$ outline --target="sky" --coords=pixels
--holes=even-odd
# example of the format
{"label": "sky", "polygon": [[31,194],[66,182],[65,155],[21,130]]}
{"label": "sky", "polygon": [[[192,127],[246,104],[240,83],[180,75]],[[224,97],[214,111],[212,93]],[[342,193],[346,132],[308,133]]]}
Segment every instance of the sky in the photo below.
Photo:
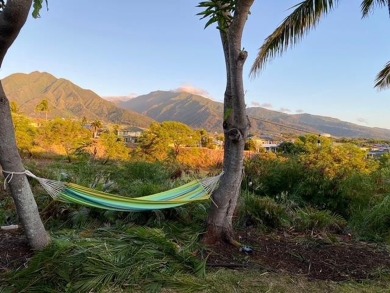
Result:
{"label": "sky", "polygon": [[[204,29],[205,21],[195,15],[201,11],[196,0],[155,0],[145,1],[123,0],[111,1],[49,0],[49,9],[44,8],[39,19],[29,18],[18,38],[8,51],[0,71],[0,79],[14,73],[29,73],[35,71],[49,72],[58,78],[65,78],[84,88],[92,90],[102,97],[143,95],[156,90],[168,90],[185,89],[222,102],[225,86],[225,65],[218,31],[215,26]],[[331,117],[361,125],[372,127],[390,128],[390,90],[379,91],[373,87],[376,75],[390,59],[390,18],[386,8],[378,8],[367,18],[361,19],[360,1],[343,1],[312,31],[298,44],[267,64],[266,68],[255,78],[249,76],[249,70],[263,41],[282,21],[291,11],[291,7],[301,1],[264,1],[256,0],[245,28],[242,44],[249,55],[245,65],[244,80],[246,92],[246,103],[248,107],[259,106],[289,114],[306,113]]]}

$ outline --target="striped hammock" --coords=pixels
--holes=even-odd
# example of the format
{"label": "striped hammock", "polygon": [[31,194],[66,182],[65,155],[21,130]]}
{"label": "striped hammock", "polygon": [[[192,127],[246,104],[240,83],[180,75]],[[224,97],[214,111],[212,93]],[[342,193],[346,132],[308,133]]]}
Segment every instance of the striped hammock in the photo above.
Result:
{"label": "striped hammock", "polygon": [[146,211],[171,208],[180,206],[189,203],[203,201],[210,199],[211,194],[217,186],[221,175],[200,180],[195,180],[179,187],[152,195],[134,198],[112,194],[81,186],[76,184],[46,179],[38,177],[26,170],[26,175],[36,179],[53,199],[69,203],[75,203],[85,206],[117,211]]}

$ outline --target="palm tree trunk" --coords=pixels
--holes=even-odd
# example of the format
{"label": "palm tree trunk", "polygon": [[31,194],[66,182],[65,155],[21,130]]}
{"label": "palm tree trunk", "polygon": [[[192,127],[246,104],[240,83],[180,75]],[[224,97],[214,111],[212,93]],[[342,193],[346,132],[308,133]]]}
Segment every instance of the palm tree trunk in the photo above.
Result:
{"label": "palm tree trunk", "polygon": [[248,130],[248,120],[246,115],[245,96],[243,82],[243,67],[247,56],[247,52],[241,49],[241,42],[243,30],[251,7],[255,0],[243,0],[237,2],[233,20],[227,32],[221,31],[221,39],[225,58],[227,77],[227,83],[224,100],[224,119],[223,126],[225,139],[224,150],[224,172],[219,187],[213,195],[213,200],[215,204],[211,208],[208,219],[208,224],[207,231],[204,238],[204,242],[210,244],[220,241],[226,242],[237,245],[239,243],[234,240],[233,218],[240,192],[243,171],[244,149],[245,142]]}

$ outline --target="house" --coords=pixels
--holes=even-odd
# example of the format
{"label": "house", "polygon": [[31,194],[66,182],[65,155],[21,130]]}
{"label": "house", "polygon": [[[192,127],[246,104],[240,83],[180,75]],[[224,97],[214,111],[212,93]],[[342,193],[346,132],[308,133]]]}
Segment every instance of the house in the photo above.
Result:
{"label": "house", "polygon": [[254,143],[255,148],[258,153],[262,147],[265,151],[270,152],[276,152],[278,145],[279,147],[280,141],[277,141],[272,137],[264,135],[261,135],[258,137],[250,135],[249,134],[248,140],[252,140]]}
{"label": "house", "polygon": [[118,135],[124,142],[129,143],[137,143],[139,138],[142,134],[144,131],[144,129],[137,127],[129,127],[127,128],[118,130]]}

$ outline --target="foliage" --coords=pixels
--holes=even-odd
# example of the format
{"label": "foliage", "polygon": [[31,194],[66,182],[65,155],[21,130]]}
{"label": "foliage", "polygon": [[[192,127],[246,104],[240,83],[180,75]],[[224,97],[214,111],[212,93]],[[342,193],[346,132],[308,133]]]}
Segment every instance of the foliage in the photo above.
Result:
{"label": "foliage", "polygon": [[[282,23],[278,26],[272,34],[267,37],[264,43],[261,47],[253,65],[251,69],[251,74],[256,74],[264,68],[266,62],[286,51],[288,47],[291,47],[298,43],[310,30],[315,28],[321,19],[336,7],[339,1],[337,0],[324,0],[320,1],[314,0],[305,0],[292,7],[294,8],[292,13],[284,19]],[[387,7],[390,13],[390,1],[384,0],[362,0],[361,5],[362,16],[366,18],[375,6]],[[377,74],[375,86],[379,89],[387,89],[390,85],[390,62],[388,62],[382,70]]]}
{"label": "foliage", "polygon": [[39,112],[43,112],[45,113],[45,117],[47,121],[47,114],[49,110],[49,104],[48,100],[44,99],[37,105],[35,110]]}
{"label": "foliage", "polygon": [[386,195],[383,199],[376,203],[364,208],[356,213],[351,220],[351,224],[362,238],[377,241],[390,240],[390,195]]}
{"label": "foliage", "polygon": [[71,157],[78,151],[83,149],[91,143],[91,139],[89,131],[82,127],[80,123],[75,121],[62,119],[57,118],[44,124],[39,130],[39,141],[40,145],[51,151],[55,152],[59,152],[66,155],[69,161],[71,161]]}
{"label": "foliage", "polygon": [[337,232],[341,232],[347,225],[347,221],[342,217],[327,210],[318,210],[308,207],[302,209],[298,209],[294,216],[293,224],[295,230],[300,231],[320,231]]}
{"label": "foliage", "polygon": [[[122,228],[116,229],[101,229],[77,235],[73,233],[65,233],[54,238],[54,242],[52,246],[41,252],[36,254],[30,262],[28,268],[10,276],[10,282],[18,292],[63,292],[64,288],[69,292],[94,292],[113,287],[121,287],[131,290],[142,288],[147,291],[154,291],[158,288],[187,285],[177,279],[178,274],[194,274],[200,277],[204,276],[205,270],[205,263],[193,257],[189,241],[193,243],[194,239],[187,239],[187,243],[183,242],[175,242],[168,238],[161,230],[138,227]],[[194,291],[208,287],[199,279],[191,285],[195,287]],[[46,282],[41,282],[42,278]]]}
{"label": "foliage", "polygon": [[[34,0],[33,3],[33,7],[32,16],[35,18],[39,18],[40,16],[40,10],[41,10],[43,6],[42,3],[43,5],[43,0]],[[46,5],[48,8],[48,0],[45,0]]]}
{"label": "foliage", "polygon": [[266,154],[256,156],[246,161],[246,176],[244,184],[251,191],[262,196],[266,195],[276,199],[282,195],[302,206],[306,204],[310,204],[320,209],[328,209],[347,218],[353,213],[354,209],[367,204],[375,191],[375,186],[384,186],[373,182],[376,172],[379,167],[378,162],[365,158],[365,152],[354,146],[349,144],[335,145],[328,139],[315,136],[306,136],[299,139],[293,148],[302,150],[295,155],[289,154],[280,154],[274,158]]}
{"label": "foliage", "polygon": [[17,144],[18,150],[19,148],[20,153],[28,153],[31,157],[35,143],[34,143],[37,134],[37,130],[30,119],[23,115],[13,113],[12,117],[13,119],[15,129],[15,133]]}
{"label": "foliage", "polygon": [[205,25],[205,29],[209,26],[214,23],[218,23],[218,29],[225,31],[228,29],[232,20],[232,14],[236,8],[236,0],[212,0],[210,1],[206,1],[200,2],[197,7],[204,8],[205,10],[197,14],[197,15],[201,16],[201,19],[210,18]]}
{"label": "foliage", "polygon": [[106,161],[111,160],[125,160],[129,158],[129,150],[123,141],[119,140],[116,134],[110,133],[103,133],[100,137],[100,142],[102,145],[104,149],[104,158]]}
{"label": "foliage", "polygon": [[220,172],[222,164],[223,158],[223,150],[211,150],[207,148],[185,148],[180,151],[180,153],[177,157],[177,162],[184,166],[188,169],[193,170],[210,170],[214,169]]}
{"label": "foliage", "polygon": [[280,153],[286,155],[297,155],[304,152],[305,151],[302,145],[296,144],[292,142],[290,142],[286,141],[288,142],[283,142],[280,144],[279,145],[277,149],[278,153]]}
{"label": "foliage", "polygon": [[269,197],[261,197],[255,194],[251,193],[245,193],[243,197],[243,203],[239,205],[239,210],[240,220],[243,225],[247,226],[251,225],[263,227],[268,228],[278,228],[287,227],[289,223],[289,217],[285,206],[279,204],[273,199]]}
{"label": "foliage", "polygon": [[260,155],[254,156],[245,162],[245,171],[246,177],[243,185],[256,194],[274,197],[283,193],[293,194],[293,192],[297,186],[301,183],[306,174],[304,168],[296,158],[292,158],[286,159],[282,157],[278,157],[272,154],[266,153]]}
{"label": "foliage", "polygon": [[20,111],[20,106],[14,101],[13,100],[10,104],[10,108],[12,113],[15,114],[21,114],[19,113]]}
{"label": "foliage", "polygon": [[171,149],[173,152],[174,159],[179,155],[181,147],[192,146],[198,146],[200,141],[200,137],[199,133],[193,130],[188,126],[180,122],[168,121],[160,123],[152,123],[149,129],[142,134],[139,140],[139,153],[146,155],[147,157],[159,160],[163,160],[167,158]]}
{"label": "foliage", "polygon": [[103,127],[103,123],[99,120],[96,120],[91,123],[91,127],[93,128],[93,138],[97,138],[99,129],[101,129]]}
{"label": "foliage", "polygon": [[366,151],[362,150],[353,144],[348,144],[334,145],[330,139],[324,138],[319,139],[313,136],[308,136],[305,140],[300,142],[304,144],[305,154],[301,155],[300,158],[303,164],[310,170],[316,170],[327,178],[332,179],[337,178],[342,179],[352,173],[357,172],[365,174],[368,174],[377,168],[377,164],[373,161],[366,159]]}

